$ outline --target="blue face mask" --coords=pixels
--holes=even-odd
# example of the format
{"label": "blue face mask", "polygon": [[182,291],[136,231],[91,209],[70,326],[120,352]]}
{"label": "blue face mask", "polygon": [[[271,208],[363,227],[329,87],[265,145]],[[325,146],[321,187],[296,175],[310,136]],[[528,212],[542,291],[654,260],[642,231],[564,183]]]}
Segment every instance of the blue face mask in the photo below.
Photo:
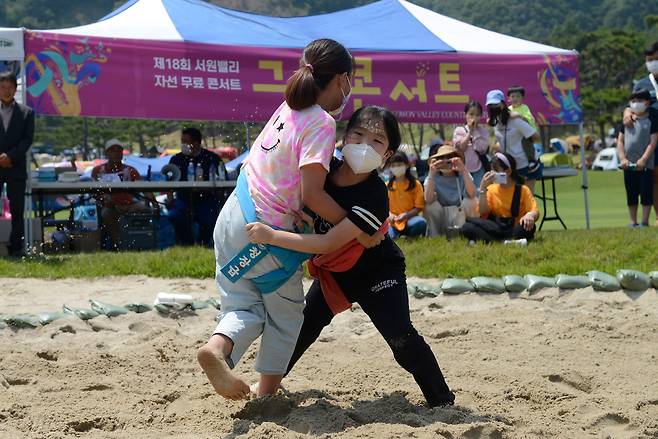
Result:
{"label": "blue face mask", "polygon": [[346,96],[342,88],[343,87],[340,87],[343,98],[342,104],[336,109],[328,112],[331,115],[337,120],[341,117],[342,113],[348,102],[351,95],[352,89],[350,83],[350,90]]}

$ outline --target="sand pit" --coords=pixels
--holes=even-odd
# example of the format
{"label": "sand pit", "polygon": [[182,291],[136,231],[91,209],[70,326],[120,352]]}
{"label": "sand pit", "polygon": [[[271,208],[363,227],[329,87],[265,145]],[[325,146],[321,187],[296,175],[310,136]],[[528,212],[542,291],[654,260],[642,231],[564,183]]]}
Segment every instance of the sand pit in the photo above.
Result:
{"label": "sand pit", "polygon": [[[654,289],[643,293],[544,290],[536,294],[444,296],[411,300],[413,322],[435,351],[449,383],[457,395],[457,406],[446,408],[428,409],[412,377],[398,367],[383,340],[360,309],[339,315],[284,382],[289,394],[246,403],[226,401],[215,395],[195,361],[195,350],[204,343],[212,328],[216,310],[206,309],[178,319],[164,318],[154,312],[109,318],[102,316],[87,323],[71,317],[37,329],[0,330],[0,437],[5,438],[303,438],[565,438],[602,437],[619,438],[658,437],[658,296]],[[91,280],[62,280],[0,279],[1,313],[57,311],[63,303],[87,308],[90,297],[117,305],[137,301],[151,302],[158,291],[186,292],[203,299],[215,294],[213,281],[151,279],[143,276]],[[250,367],[256,350],[253,346],[237,370],[251,382],[257,377]]]}

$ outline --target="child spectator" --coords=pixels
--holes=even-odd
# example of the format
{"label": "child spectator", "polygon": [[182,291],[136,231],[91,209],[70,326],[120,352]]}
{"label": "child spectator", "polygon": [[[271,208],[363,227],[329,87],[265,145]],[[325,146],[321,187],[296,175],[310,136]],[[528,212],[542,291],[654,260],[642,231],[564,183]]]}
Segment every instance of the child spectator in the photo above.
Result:
{"label": "child spectator", "polygon": [[398,152],[389,160],[389,166],[392,176],[388,183],[389,217],[390,227],[388,232],[391,239],[395,239],[402,235],[410,237],[424,236],[427,228],[426,220],[419,214],[424,208],[423,186],[411,173],[409,160],[405,153]]}
{"label": "child spectator", "polygon": [[465,125],[457,127],[453,134],[453,143],[457,149],[461,151],[464,155],[466,168],[471,175],[476,186],[480,186],[479,185],[485,172],[490,169],[490,164],[487,155],[489,147],[488,142],[489,132],[486,127],[479,124],[483,111],[481,104],[476,101],[472,101],[466,104],[464,111],[466,121]]}
{"label": "child spectator", "polygon": [[639,197],[642,205],[642,218],[640,226],[644,227],[648,226],[649,217],[653,201],[653,183],[654,151],[658,142],[658,120],[649,118],[648,109],[651,99],[649,91],[645,89],[633,92],[630,98],[630,109],[636,116],[632,126],[625,126],[623,132],[620,132],[617,143],[617,147],[622,169],[624,170],[624,182],[627,195],[627,203],[631,222],[630,227],[638,227],[637,217],[638,203]]}
{"label": "child spectator", "polygon": [[[521,86],[513,86],[508,89],[507,95],[510,102],[510,110],[518,115],[530,125],[537,132],[539,132],[535,119],[529,107],[524,102],[526,90]],[[537,156],[537,152],[542,150],[540,143],[536,144],[530,139],[523,139],[523,149],[531,164],[530,168],[535,170],[538,165]]]}
{"label": "child spectator", "polygon": [[448,230],[461,227],[464,223],[467,217],[478,216],[476,195],[477,191],[470,174],[465,167],[462,153],[450,145],[444,145],[436,150],[431,150],[429,159],[430,167],[429,175],[426,179],[424,192],[426,205],[424,214],[428,224],[428,236],[432,237],[441,234],[448,234]]}

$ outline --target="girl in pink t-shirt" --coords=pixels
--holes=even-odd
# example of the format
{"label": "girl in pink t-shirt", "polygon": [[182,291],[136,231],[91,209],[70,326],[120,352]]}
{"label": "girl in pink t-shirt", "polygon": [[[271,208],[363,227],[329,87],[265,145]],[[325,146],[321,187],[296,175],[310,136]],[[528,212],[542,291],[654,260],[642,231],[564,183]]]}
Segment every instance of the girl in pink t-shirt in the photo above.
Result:
{"label": "girl in pink t-shirt", "polygon": [[488,162],[487,154],[489,147],[488,143],[489,133],[488,129],[479,123],[483,113],[483,109],[480,103],[476,101],[471,101],[466,105],[464,110],[466,121],[465,125],[457,127],[454,131],[453,136],[453,143],[456,148],[464,154],[465,162],[465,167],[472,177],[476,187],[478,187],[486,171],[484,164]]}
{"label": "girl in pink t-shirt", "polygon": [[[218,394],[229,399],[244,399],[250,392],[250,387],[230,371],[254,340],[263,335],[255,365],[256,371],[260,373],[260,382],[251,391],[259,395],[275,393],[285,372],[302,324],[304,300],[301,264],[286,271],[283,283],[275,283],[276,289],[265,290],[260,281],[269,274],[280,273],[285,263],[268,252],[260,260],[253,256],[254,264],[246,256],[242,264],[231,265],[237,255],[254,255],[259,249],[244,253],[250,244],[245,229],[245,201],[253,205],[257,220],[280,229],[293,230],[300,221],[302,208],[306,206],[336,225],[347,213],[325,192],[324,185],[335,146],[336,128],[334,117],[340,116],[350,96],[353,62],[350,52],[334,40],[322,39],[311,42],[304,50],[299,69],[288,79],[284,101],[274,113],[252,146],[236,190],[228,199],[217,220],[214,235],[218,285],[221,303],[220,320],[210,340],[197,352],[198,361]],[[235,274],[239,266],[248,266],[240,276]],[[237,268],[225,275],[222,268]]]}

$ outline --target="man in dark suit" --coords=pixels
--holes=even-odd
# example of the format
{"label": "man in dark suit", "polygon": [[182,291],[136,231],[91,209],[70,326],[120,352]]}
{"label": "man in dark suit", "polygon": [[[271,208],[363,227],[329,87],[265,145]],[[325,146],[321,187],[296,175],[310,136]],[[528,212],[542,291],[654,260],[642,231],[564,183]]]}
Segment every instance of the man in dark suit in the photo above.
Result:
{"label": "man in dark suit", "polygon": [[28,107],[17,103],[14,99],[17,88],[17,80],[15,75],[11,72],[0,73],[0,188],[6,183],[12,218],[9,253],[14,256],[20,256],[23,252],[25,195],[27,175],[26,164],[26,155],[33,142],[34,132],[34,111]]}

